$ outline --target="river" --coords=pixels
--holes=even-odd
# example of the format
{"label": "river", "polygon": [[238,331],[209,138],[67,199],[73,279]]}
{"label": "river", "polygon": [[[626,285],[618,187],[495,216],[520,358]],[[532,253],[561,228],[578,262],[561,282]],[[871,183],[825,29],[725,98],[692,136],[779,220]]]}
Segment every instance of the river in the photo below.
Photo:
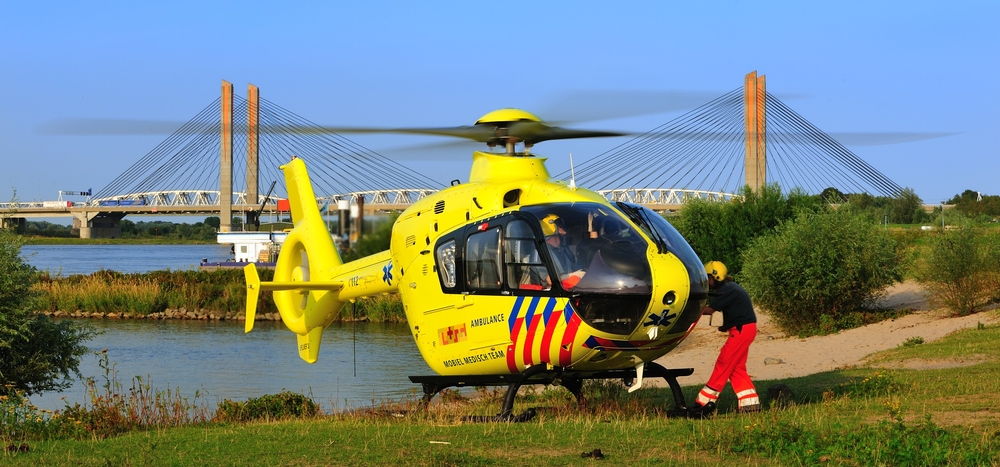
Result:
{"label": "river", "polygon": [[[251,334],[243,334],[243,323],[234,321],[130,320],[97,320],[82,320],[103,333],[86,343],[95,352],[107,347],[109,362],[116,364],[117,377],[128,389],[134,376],[140,376],[158,390],[179,389],[181,395],[190,399],[199,391],[212,406],[223,399],[241,400],[286,390],[309,394],[327,409],[344,409],[420,395],[420,386],[410,382],[406,376],[434,374],[420,356],[406,325],[367,323],[332,325],[325,331],[318,362],[311,365],[298,358],[295,335],[278,322],[258,322]],[[90,273],[103,268],[127,272],[143,272],[151,270],[196,268],[202,257],[225,259],[229,248],[221,245],[45,245],[22,247],[22,254],[29,263],[41,269],[64,275]],[[47,393],[31,397],[32,402],[44,409],[62,409],[66,403],[85,402],[85,386],[78,380],[73,387],[61,393]],[[80,366],[81,373],[103,382],[104,373],[95,355],[87,355]]]}
{"label": "river", "polygon": [[22,247],[22,257],[30,264],[43,271],[48,271],[54,275],[89,274],[101,269],[113,270],[128,273],[167,269],[176,270],[196,269],[203,258],[212,261],[223,261],[231,257],[230,246],[218,244],[197,244],[195,245],[27,245]]}

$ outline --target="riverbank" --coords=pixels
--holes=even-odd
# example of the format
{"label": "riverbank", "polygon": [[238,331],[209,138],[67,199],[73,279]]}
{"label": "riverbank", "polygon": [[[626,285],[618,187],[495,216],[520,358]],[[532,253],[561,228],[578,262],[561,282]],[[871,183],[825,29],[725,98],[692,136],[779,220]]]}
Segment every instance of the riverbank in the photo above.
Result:
{"label": "riverbank", "polygon": [[[72,312],[60,311],[40,311],[39,314],[55,318],[98,319],[106,319],[165,320],[169,319],[186,320],[237,321],[243,322],[246,318],[244,313],[234,312],[216,312],[205,309],[188,310],[184,308],[178,309],[167,309],[161,312],[155,312],[144,315],[137,315],[119,312],[85,312],[81,310],[76,310]],[[276,313],[263,313],[255,315],[255,320],[262,321],[280,321],[280,315]]]}
{"label": "riverbank", "polygon": [[[35,311],[54,317],[112,319],[174,319],[235,320],[245,319],[246,288],[242,269],[226,269],[214,271],[155,271],[147,273],[123,273],[112,271],[99,271],[88,275],[54,276],[41,272],[33,288],[38,294]],[[334,321],[364,320],[389,323],[406,321],[401,301],[395,293],[357,300],[356,307],[344,306]],[[270,291],[260,293],[256,318],[263,321],[276,321],[280,319]],[[259,270],[261,281],[272,280],[273,270]]]}

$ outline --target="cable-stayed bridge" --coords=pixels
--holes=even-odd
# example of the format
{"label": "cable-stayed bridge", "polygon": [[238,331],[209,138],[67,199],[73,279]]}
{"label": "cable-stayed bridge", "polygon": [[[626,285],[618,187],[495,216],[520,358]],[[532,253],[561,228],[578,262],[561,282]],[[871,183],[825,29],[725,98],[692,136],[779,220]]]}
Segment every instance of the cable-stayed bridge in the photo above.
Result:
{"label": "cable-stayed bridge", "polygon": [[[118,236],[120,219],[129,214],[220,215],[222,232],[229,231],[233,212],[277,211],[277,200],[286,197],[279,166],[296,156],[308,160],[319,205],[334,210],[339,201],[362,206],[364,210],[398,210],[444,187],[443,183],[416,172],[262,98],[254,85],[249,86],[246,99],[233,94],[231,84],[223,82],[221,95],[105,187],[97,191],[84,203],[0,203],[0,212],[21,218],[73,216],[82,238]],[[677,210],[689,198],[729,201],[745,184],[756,190],[766,182],[777,182],[786,189],[796,187],[815,194],[831,186],[843,191],[893,196],[901,187],[766,91],[764,77],[750,73],[743,86],[633,139],[556,177],[564,180],[574,176],[578,185],[597,190],[610,200],[638,202],[657,210]],[[259,183],[261,179],[280,182],[267,203]],[[156,131],[139,125],[134,132]]]}

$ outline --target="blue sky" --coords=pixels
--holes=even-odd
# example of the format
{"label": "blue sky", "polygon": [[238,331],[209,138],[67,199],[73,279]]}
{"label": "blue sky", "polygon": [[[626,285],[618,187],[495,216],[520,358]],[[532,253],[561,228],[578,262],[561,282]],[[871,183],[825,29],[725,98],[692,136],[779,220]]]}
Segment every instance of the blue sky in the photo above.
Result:
{"label": "blue sky", "polygon": [[[754,70],[767,76],[769,92],[794,97],[785,103],[827,132],[955,132],[948,137],[890,145],[849,148],[900,185],[913,188],[926,203],[937,203],[967,189],[1000,195],[1000,43],[998,2],[515,2],[231,2],[8,2],[0,11],[0,199],[9,200],[15,187],[20,200],[55,200],[59,190],[101,189],[166,136],[55,136],[38,134],[37,126],[59,119],[88,118],[187,121],[219,95],[220,80],[229,80],[243,96],[248,82],[259,86],[263,97],[317,123],[344,126],[448,126],[470,124],[489,110],[516,106],[538,113],[557,97],[571,91],[694,91],[720,95],[742,85],[743,75]],[[621,139],[541,143],[535,151],[549,157],[551,173],[565,170],[569,152],[582,161],[621,143]],[[577,124],[578,128],[645,131],[680,115],[678,111]],[[468,163],[404,162],[442,181],[467,178]],[[370,148],[394,156],[393,148],[439,140],[394,136],[350,137]]]}

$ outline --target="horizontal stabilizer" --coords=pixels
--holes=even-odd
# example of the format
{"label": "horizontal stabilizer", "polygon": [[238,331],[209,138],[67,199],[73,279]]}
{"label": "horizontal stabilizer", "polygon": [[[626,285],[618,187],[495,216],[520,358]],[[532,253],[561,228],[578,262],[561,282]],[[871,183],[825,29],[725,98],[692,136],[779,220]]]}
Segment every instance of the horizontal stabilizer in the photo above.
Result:
{"label": "horizontal stabilizer", "polygon": [[344,281],[293,281],[279,282],[276,281],[272,282],[259,282],[260,290],[279,291],[299,291],[318,290],[333,291],[340,290],[344,285]]}

